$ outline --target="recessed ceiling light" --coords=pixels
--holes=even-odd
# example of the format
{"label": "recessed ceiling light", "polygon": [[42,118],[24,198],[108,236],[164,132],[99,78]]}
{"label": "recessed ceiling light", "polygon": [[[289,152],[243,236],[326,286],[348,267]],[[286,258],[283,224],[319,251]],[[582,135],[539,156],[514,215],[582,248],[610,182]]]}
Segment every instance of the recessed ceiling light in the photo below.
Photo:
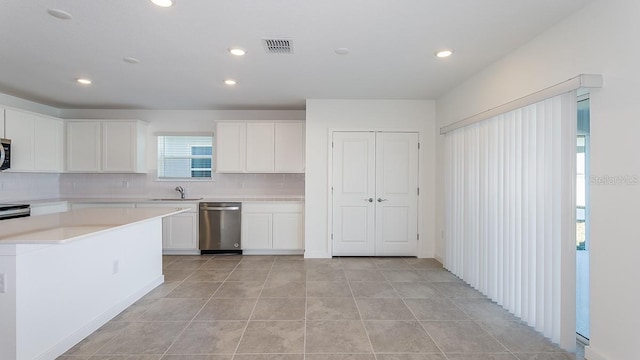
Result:
{"label": "recessed ceiling light", "polygon": [[224,81],[225,84],[230,85],[236,85],[237,82],[235,80],[231,79],[228,79]]}
{"label": "recessed ceiling light", "polygon": [[175,4],[175,0],[150,0],[152,3],[158,6],[163,7],[170,7],[174,5]]}
{"label": "recessed ceiling light", "polygon": [[131,57],[124,57],[123,60],[124,62],[132,64],[137,64],[141,61],[139,59]]}
{"label": "recessed ceiling light", "polygon": [[246,54],[246,51],[240,48],[230,48],[229,51],[232,54],[236,56],[242,56]]}
{"label": "recessed ceiling light", "polygon": [[452,55],[453,53],[453,51],[448,49],[444,50],[441,50],[436,52],[435,55],[436,57],[441,58],[446,58]]}
{"label": "recessed ceiling light", "polygon": [[72,15],[69,13],[63,10],[59,9],[48,9],[47,12],[50,15],[56,18],[63,20],[68,20],[72,19]]}
{"label": "recessed ceiling light", "polygon": [[76,82],[83,85],[89,85],[93,82],[89,79],[85,78],[78,78],[77,77]]}
{"label": "recessed ceiling light", "polygon": [[337,48],[335,51],[336,54],[341,55],[346,55],[350,53],[350,49],[346,48]]}

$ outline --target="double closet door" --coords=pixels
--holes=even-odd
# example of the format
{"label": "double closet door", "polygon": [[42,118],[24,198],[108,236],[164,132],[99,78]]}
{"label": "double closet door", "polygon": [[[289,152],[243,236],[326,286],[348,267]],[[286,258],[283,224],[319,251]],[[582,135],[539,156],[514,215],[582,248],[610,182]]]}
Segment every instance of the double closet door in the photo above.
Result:
{"label": "double closet door", "polygon": [[332,177],[332,255],[337,256],[417,256],[418,224],[418,133],[382,132],[333,132]]}

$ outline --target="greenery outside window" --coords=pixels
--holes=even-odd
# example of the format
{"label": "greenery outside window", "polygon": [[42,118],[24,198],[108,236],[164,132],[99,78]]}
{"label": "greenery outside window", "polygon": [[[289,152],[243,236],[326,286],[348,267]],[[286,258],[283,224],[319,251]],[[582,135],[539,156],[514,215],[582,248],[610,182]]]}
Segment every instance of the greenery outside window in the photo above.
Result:
{"label": "greenery outside window", "polygon": [[212,135],[159,135],[157,144],[158,166],[157,179],[183,179],[208,180],[212,178]]}

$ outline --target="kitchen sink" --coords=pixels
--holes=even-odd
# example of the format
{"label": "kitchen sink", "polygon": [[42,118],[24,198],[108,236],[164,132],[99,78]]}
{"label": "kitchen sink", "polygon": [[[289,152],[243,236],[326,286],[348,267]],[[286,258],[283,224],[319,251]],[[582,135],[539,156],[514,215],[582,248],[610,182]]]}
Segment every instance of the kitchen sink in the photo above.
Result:
{"label": "kitchen sink", "polygon": [[204,198],[200,197],[198,198],[183,198],[185,199],[177,198],[159,198],[149,199],[152,201],[175,201],[179,202],[186,201],[195,201],[203,199]]}

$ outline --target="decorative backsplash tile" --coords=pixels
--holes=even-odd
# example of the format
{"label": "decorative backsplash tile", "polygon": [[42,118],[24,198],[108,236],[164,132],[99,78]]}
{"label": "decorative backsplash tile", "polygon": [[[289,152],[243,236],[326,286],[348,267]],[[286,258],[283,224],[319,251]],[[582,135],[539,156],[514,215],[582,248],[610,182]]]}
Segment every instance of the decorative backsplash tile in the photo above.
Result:
{"label": "decorative backsplash tile", "polygon": [[21,173],[3,172],[0,175],[0,202],[24,201],[28,200],[54,198],[59,197],[60,189],[60,174]]}
{"label": "decorative backsplash tile", "polygon": [[178,193],[174,190],[177,185],[183,186],[188,197],[209,197],[235,195],[283,195],[300,196],[304,195],[304,174],[214,174],[214,181],[156,181],[154,172],[147,174],[62,174],[60,181],[60,197],[177,197]]}
{"label": "decorative backsplash tile", "polygon": [[156,181],[155,173],[143,174],[51,174],[1,172],[0,177],[0,202],[22,201],[65,197],[138,197],[142,198],[153,197],[173,197],[179,194],[174,190],[177,185],[184,186],[188,197],[243,196],[272,196],[304,196],[304,174],[214,174],[214,181]]}

